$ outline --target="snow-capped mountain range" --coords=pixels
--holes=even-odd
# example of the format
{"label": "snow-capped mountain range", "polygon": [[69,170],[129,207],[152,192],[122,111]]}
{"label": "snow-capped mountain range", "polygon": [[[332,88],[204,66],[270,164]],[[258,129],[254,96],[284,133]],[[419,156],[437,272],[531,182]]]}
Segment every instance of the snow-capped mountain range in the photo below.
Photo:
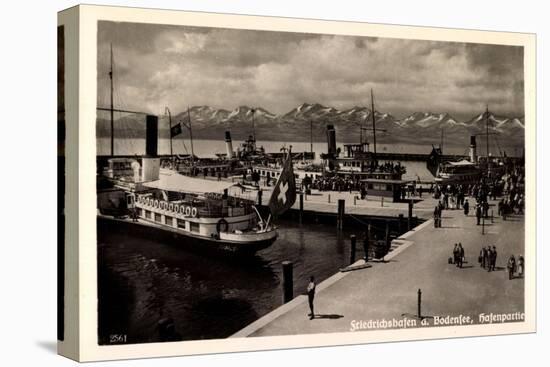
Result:
{"label": "snow-capped mountain range", "polygon": [[[235,140],[242,140],[252,133],[252,121],[258,139],[278,141],[309,141],[311,132],[315,141],[324,141],[326,134],[326,124],[335,125],[338,141],[358,141],[361,128],[365,128],[364,133],[368,140],[372,133],[372,117],[370,108],[357,106],[345,110],[341,110],[316,103],[312,104],[304,103],[283,114],[278,115],[259,107],[240,106],[231,111],[207,106],[193,106],[189,111],[193,127],[193,136],[199,138],[222,139],[224,130],[230,129]],[[486,122],[485,113],[481,113],[466,121],[460,121],[447,113],[417,112],[398,120],[392,114],[375,111],[375,115],[378,141],[389,143],[401,142],[416,143],[438,143],[443,129],[445,139],[458,139],[469,142],[469,135],[481,134],[486,131]],[[523,117],[508,117],[489,114],[489,129],[491,133],[497,133],[500,140],[506,143],[516,145],[523,142],[525,123]],[[138,117],[128,115],[118,119],[115,123],[115,128],[129,138],[142,137],[145,123]],[[107,115],[98,115],[97,136],[109,136],[110,131]],[[160,115],[160,137],[168,137],[168,118]],[[172,117],[172,124],[188,120],[188,112],[184,111]]]}

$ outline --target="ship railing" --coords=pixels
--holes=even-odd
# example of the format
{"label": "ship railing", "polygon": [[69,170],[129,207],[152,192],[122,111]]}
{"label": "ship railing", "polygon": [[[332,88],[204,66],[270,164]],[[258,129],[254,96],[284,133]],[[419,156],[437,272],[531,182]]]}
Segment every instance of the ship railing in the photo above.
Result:
{"label": "ship railing", "polygon": [[136,207],[167,215],[173,215],[177,217],[181,216],[186,217],[199,217],[210,218],[242,216],[252,213],[252,209],[251,205],[234,206],[228,205],[208,205],[208,203],[197,201],[168,201],[156,199],[151,196],[145,195],[139,195],[136,201]]}

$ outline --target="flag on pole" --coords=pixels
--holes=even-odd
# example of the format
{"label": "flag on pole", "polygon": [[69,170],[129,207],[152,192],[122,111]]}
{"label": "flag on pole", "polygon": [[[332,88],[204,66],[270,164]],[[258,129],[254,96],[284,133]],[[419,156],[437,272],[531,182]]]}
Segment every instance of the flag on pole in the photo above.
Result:
{"label": "flag on pole", "polygon": [[172,126],[170,129],[171,138],[172,138],[182,133],[182,128],[180,123],[177,124]]}
{"label": "flag on pole", "polygon": [[269,207],[273,216],[275,217],[282,214],[291,207],[292,207],[296,200],[296,186],[295,179],[290,151],[289,152],[283,165],[283,169],[272,193],[269,203]]}

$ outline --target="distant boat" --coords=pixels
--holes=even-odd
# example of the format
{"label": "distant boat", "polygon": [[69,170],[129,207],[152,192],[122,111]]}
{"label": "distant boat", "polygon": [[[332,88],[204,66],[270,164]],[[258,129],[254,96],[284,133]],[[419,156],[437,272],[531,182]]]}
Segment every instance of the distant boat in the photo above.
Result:
{"label": "distant boat", "polygon": [[435,178],[435,182],[441,185],[454,184],[473,184],[478,182],[481,177],[481,170],[477,164],[465,159],[457,162],[445,162],[440,164]]}

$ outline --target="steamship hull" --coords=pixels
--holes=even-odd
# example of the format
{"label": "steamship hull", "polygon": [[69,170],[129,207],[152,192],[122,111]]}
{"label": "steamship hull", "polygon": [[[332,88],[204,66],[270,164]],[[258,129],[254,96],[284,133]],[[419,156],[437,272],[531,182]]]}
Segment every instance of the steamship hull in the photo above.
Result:
{"label": "steamship hull", "polygon": [[478,183],[481,177],[481,171],[473,171],[468,173],[460,174],[447,174],[441,173],[437,175],[434,179],[435,182],[440,185],[456,185],[460,184],[463,185],[474,184]]}
{"label": "steamship hull", "polygon": [[252,256],[257,252],[272,245],[277,238],[277,233],[266,232],[263,236],[250,235],[248,239],[244,238],[234,239],[226,238],[222,235],[220,239],[207,237],[196,235],[141,219],[135,222],[130,219],[119,218],[106,215],[98,215],[98,228],[109,230],[109,232],[118,230],[124,232],[131,231],[132,235],[153,239],[169,245],[179,247],[193,251],[210,254],[225,255]]}

